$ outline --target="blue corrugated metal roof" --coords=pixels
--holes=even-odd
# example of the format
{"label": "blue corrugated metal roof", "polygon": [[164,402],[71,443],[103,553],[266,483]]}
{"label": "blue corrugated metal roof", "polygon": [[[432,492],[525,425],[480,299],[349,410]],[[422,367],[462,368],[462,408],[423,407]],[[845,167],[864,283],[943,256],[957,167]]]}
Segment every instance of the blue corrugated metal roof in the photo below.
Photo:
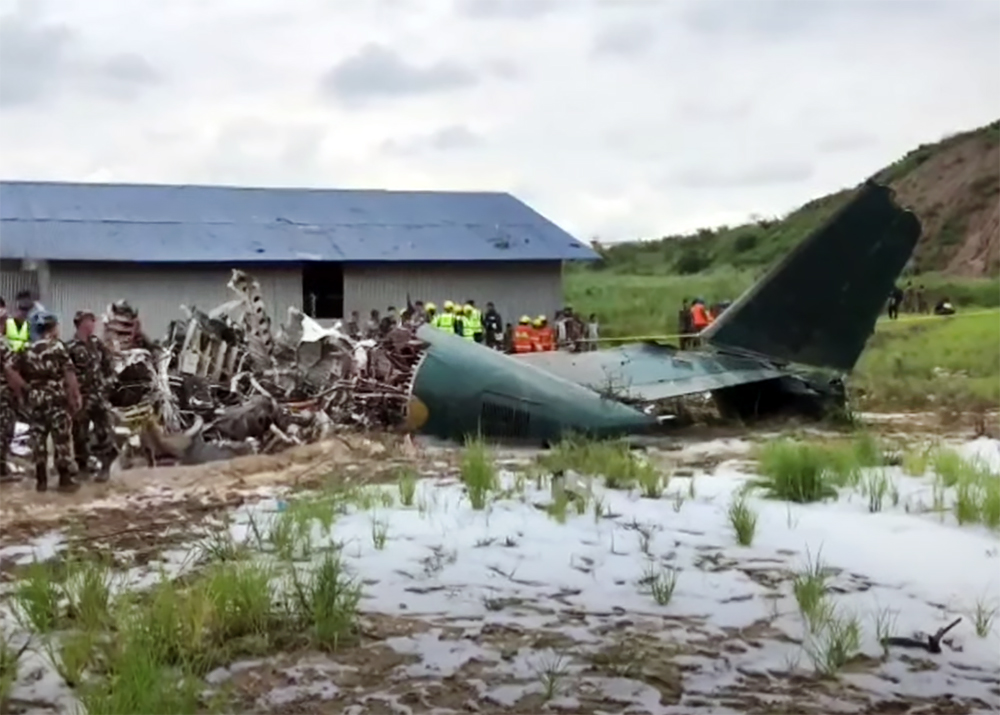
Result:
{"label": "blue corrugated metal roof", "polygon": [[348,261],[487,261],[590,260],[598,257],[591,249],[511,195],[505,193],[261,188],[206,186],[131,185],[0,181],[0,255],[5,258],[98,261],[186,262],[296,261],[317,260]]}

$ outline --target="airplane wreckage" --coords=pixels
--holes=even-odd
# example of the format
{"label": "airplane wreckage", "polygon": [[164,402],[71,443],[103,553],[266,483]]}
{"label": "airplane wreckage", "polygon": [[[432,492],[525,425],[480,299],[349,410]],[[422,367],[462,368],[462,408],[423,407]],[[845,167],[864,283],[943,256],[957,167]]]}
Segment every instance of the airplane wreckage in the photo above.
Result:
{"label": "airplane wreckage", "polygon": [[135,329],[135,313],[122,303],[111,306],[104,322],[116,356],[117,388],[112,398],[116,411],[151,461],[164,456],[186,463],[202,463],[253,452],[270,452],[319,439],[341,430],[387,429],[459,439],[470,434],[547,443],[569,433],[606,437],[652,432],[662,424],[673,400],[708,394],[721,412],[747,418],[791,408],[814,415],[845,404],[843,377],[854,367],[894,284],[910,257],[922,230],[915,215],[898,207],[889,188],[869,182],[834,216],[787,255],[701,334],[702,347],[690,351],[652,342],[582,353],[552,352],[512,356],[503,354],[428,326],[396,328],[379,339],[352,341],[337,324],[327,329],[292,307],[287,324],[274,331],[254,279],[235,269],[229,286],[237,298],[207,313],[191,308],[187,321],[175,321],[164,344],[148,344]]}

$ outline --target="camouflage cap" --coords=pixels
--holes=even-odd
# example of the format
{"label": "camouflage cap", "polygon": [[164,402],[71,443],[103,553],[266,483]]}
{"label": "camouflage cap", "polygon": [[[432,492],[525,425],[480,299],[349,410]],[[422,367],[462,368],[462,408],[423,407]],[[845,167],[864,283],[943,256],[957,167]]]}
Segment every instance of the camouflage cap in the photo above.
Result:
{"label": "camouflage cap", "polygon": [[96,320],[96,316],[93,312],[85,310],[80,310],[75,313],[73,322],[75,326],[79,326],[83,321],[87,319]]}

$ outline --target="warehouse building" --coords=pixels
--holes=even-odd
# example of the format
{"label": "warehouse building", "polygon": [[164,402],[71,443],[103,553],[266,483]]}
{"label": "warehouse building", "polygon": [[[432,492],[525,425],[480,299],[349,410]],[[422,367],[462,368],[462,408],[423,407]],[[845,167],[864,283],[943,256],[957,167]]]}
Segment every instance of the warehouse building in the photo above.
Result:
{"label": "warehouse building", "polygon": [[594,251],[507,193],[259,188],[192,186],[89,184],[0,181],[0,294],[10,302],[20,288],[36,289],[45,305],[65,319],[83,307],[100,313],[114,300],[125,299],[137,308],[150,336],[163,335],[183,304],[207,310],[234,297],[226,288],[233,267],[243,269],[257,278],[273,318],[282,323],[290,306],[324,320],[406,305],[406,299],[440,302],[446,299],[495,303],[506,321],[525,315],[552,314],[562,302],[561,262],[596,259]]}

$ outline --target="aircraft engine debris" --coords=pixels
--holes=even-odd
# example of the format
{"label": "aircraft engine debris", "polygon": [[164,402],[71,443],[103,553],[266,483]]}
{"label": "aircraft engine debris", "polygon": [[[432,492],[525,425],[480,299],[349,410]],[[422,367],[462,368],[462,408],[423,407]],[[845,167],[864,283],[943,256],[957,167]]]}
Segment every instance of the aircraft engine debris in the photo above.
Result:
{"label": "aircraft engine debris", "polygon": [[236,269],[228,286],[237,297],[207,313],[196,308],[183,308],[188,318],[172,323],[167,340],[161,345],[150,345],[137,330],[137,316],[123,301],[110,306],[105,316],[105,338],[114,355],[117,383],[111,400],[136,452],[152,465],[165,458],[187,463],[214,461],[248,453],[268,453],[321,439],[340,429],[393,429],[405,423],[413,376],[427,346],[408,328],[397,328],[378,340],[354,341],[336,326],[326,328],[293,307],[285,325],[274,331],[256,280]]}

